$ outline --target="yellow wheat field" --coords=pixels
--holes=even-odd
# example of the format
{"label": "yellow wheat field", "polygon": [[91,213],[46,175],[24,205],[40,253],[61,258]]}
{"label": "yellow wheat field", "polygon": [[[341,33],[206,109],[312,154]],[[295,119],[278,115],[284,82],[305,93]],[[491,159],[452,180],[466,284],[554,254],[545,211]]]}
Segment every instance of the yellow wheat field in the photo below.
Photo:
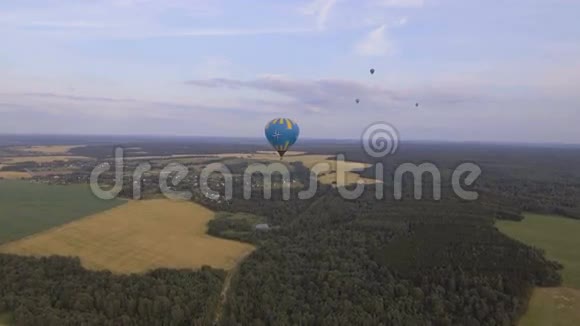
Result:
{"label": "yellow wheat field", "polygon": [[24,178],[25,179],[31,178],[32,176],[31,174],[26,172],[6,171],[0,171],[0,179],[15,180]]}
{"label": "yellow wheat field", "polygon": [[213,212],[199,205],[189,202],[172,201],[164,199],[143,201],[134,201],[107,211],[1,246],[0,252],[24,255],[43,256],[54,255],[79,256],[84,267],[95,270],[109,270],[115,273],[136,273],[162,267],[171,268],[198,268],[204,265],[227,269],[233,268],[238,260],[256,248],[248,244],[213,237],[206,234],[207,224],[214,216]]}

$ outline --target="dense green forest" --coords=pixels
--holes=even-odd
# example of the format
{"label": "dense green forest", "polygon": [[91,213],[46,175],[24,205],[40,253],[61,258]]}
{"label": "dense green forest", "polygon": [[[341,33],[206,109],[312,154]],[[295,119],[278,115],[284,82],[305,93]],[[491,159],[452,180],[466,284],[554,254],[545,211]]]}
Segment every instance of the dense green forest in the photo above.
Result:
{"label": "dense green forest", "polygon": [[227,314],[223,321],[223,325],[283,325],[287,324],[324,325],[512,325],[526,309],[526,304],[533,286],[558,285],[561,280],[557,271],[561,268],[557,263],[546,261],[541,253],[506,237],[497,231],[486,207],[479,204],[451,202],[425,202],[420,203],[374,202],[371,193],[355,201],[345,201],[331,190],[295,218],[289,217],[284,227],[258,239],[263,245],[243,263],[234,283],[233,291],[228,301]]}
{"label": "dense green forest", "polygon": [[219,295],[225,275],[224,271],[205,267],[198,271],[159,269],[143,275],[120,276],[105,272],[88,271],[82,268],[79,259],[59,257],[32,258],[9,255],[0,255],[0,312],[9,311],[13,314],[15,325],[43,325],[52,326],[75,325],[209,325],[214,316],[214,312],[219,301]]}

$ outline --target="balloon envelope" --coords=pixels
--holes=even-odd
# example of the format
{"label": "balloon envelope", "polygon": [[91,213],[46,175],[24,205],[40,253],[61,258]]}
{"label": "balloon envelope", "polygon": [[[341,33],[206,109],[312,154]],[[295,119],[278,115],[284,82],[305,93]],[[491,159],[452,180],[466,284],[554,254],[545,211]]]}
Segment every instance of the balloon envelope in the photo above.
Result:
{"label": "balloon envelope", "polygon": [[290,119],[286,118],[279,118],[271,120],[266,126],[265,129],[265,135],[267,139],[274,149],[279,153],[281,158],[289,148],[297,141],[299,134],[299,128],[297,124]]}
{"label": "balloon envelope", "polygon": [[376,69],[370,69],[370,73],[373,74],[374,74],[375,70]]}

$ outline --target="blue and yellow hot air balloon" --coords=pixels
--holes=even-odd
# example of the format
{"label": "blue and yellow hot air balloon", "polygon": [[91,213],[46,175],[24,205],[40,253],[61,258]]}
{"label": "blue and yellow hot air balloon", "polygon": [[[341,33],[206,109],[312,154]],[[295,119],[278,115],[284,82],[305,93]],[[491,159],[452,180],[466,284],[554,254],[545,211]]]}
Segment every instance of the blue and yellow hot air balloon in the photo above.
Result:
{"label": "blue and yellow hot air balloon", "polygon": [[269,142],[279,154],[281,158],[292,145],[297,141],[299,134],[299,128],[297,124],[290,119],[286,118],[278,118],[274,119],[267,124],[265,128],[265,136]]}

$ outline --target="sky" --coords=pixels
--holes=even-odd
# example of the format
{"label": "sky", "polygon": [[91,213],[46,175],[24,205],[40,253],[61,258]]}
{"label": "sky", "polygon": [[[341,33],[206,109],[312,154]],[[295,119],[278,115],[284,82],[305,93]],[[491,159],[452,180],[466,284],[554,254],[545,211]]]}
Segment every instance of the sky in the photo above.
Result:
{"label": "sky", "polygon": [[359,138],[369,124],[384,120],[397,128],[401,140],[580,143],[580,19],[580,0],[303,0],[1,0],[0,9],[0,133],[87,134],[263,137],[265,124],[273,118],[284,117],[297,121],[303,138]]}

